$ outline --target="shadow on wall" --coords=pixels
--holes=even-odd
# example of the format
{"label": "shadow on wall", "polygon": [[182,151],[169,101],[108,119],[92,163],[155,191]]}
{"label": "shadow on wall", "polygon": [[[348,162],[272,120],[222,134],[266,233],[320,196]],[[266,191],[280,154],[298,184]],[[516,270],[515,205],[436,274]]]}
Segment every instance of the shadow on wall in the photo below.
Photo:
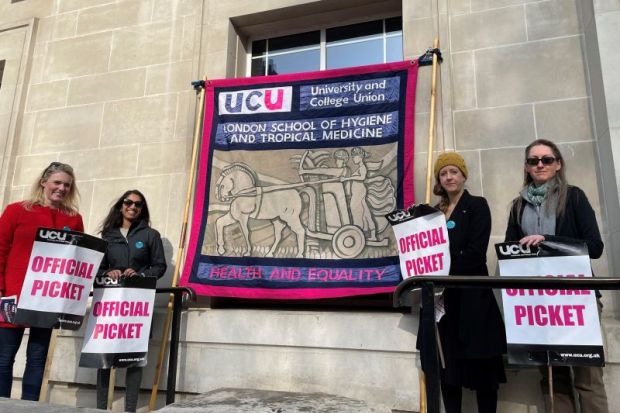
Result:
{"label": "shadow on wall", "polygon": [[[163,238],[162,236],[162,240],[167,267],[166,271],[163,277],[159,279],[157,283],[157,287],[161,288],[170,287],[171,285],[175,267],[174,254],[174,247],[168,238]],[[155,306],[158,307],[166,306],[168,302],[168,294],[157,294],[155,301]]]}

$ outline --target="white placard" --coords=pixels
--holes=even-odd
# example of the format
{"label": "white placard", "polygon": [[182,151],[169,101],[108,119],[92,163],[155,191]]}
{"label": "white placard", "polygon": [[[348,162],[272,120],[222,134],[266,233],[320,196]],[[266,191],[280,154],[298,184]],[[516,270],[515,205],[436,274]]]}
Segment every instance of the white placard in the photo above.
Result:
{"label": "white placard", "polygon": [[155,289],[131,288],[99,288],[94,291],[92,304],[83,344],[82,353],[130,353],[147,352],[155,295]]}
{"label": "white placard", "polygon": [[392,226],[398,244],[401,272],[403,279],[421,275],[448,275],[451,262],[448,233],[444,214],[440,211],[412,219],[405,220]]}

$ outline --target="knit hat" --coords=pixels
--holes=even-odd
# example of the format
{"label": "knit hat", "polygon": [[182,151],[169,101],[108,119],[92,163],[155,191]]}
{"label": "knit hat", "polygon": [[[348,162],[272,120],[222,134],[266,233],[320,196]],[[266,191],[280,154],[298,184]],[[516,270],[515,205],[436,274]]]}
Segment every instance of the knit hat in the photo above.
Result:
{"label": "knit hat", "polygon": [[435,163],[434,170],[434,174],[437,179],[442,168],[449,165],[453,165],[457,167],[462,173],[467,180],[468,174],[467,167],[465,161],[461,155],[456,152],[444,152],[439,155]]}

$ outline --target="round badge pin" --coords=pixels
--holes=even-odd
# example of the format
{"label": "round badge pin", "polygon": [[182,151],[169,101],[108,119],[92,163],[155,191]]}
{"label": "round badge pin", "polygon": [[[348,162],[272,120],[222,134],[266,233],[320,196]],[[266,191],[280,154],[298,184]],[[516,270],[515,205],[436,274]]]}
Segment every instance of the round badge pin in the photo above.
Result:
{"label": "round badge pin", "polygon": [[456,224],[453,220],[449,220],[448,222],[447,220],[447,228],[449,229],[453,229],[456,225]]}
{"label": "round badge pin", "polygon": [[139,249],[142,249],[144,247],[144,243],[142,241],[138,241],[135,243],[135,247]]}

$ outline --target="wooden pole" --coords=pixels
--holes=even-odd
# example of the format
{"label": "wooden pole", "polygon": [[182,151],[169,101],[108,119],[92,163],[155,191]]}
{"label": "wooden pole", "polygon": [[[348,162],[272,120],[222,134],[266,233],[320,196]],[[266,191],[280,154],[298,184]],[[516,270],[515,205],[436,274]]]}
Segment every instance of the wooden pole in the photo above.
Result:
{"label": "wooden pole", "polygon": [[[172,281],[170,286],[175,287],[177,284],[184,252],[188,220],[196,170],[198,155],[198,151],[204,115],[205,87],[202,87],[199,93],[198,105],[196,109],[193,140],[193,145],[191,163],[189,173],[183,220]],[[172,313],[174,296],[170,293],[164,324],[161,343],[155,372],[149,405],[149,411],[154,410],[156,406],[157,395],[163,362],[167,347],[170,326]],[[208,79],[205,76],[204,81]]]}
{"label": "wooden pole", "polygon": [[[435,128],[436,95],[437,72],[438,64],[438,56],[434,52],[432,60],[432,76],[431,91],[430,114],[429,124],[428,141],[427,168],[426,185],[425,203],[430,203],[431,199],[432,176],[433,164],[432,166],[433,156]],[[439,39],[435,37],[433,44],[434,49],[439,49]]]}
{"label": "wooden pole", "polygon": [[553,381],[553,372],[551,363],[550,359],[550,355],[549,351],[547,351],[548,363],[548,384],[549,388],[550,406],[550,413],[554,413],[555,411],[555,402],[554,398],[555,398],[554,392]]}
{"label": "wooden pole", "polygon": [[46,360],[40,393],[39,401],[43,403],[48,402],[49,377],[50,373],[57,340],[58,330],[54,329],[51,334]]}
{"label": "wooden pole", "polygon": [[[436,94],[438,59],[437,53],[433,53],[432,62],[432,72],[431,91],[428,142],[427,167],[426,184],[425,203],[429,204],[431,200],[431,191],[433,175],[432,173],[433,167],[433,156],[435,128]],[[420,413],[427,413],[426,387],[426,380],[424,372],[420,370],[419,375],[419,379],[420,409]],[[439,38],[435,37],[433,44],[433,49],[439,49]]]}
{"label": "wooden pole", "polygon": [[427,398],[426,391],[426,384],[425,375],[424,373],[421,369],[419,372],[419,399],[420,413],[426,413],[427,409],[427,405],[426,402]]}
{"label": "wooden pole", "polygon": [[116,368],[110,368],[110,372],[108,385],[107,404],[107,410],[111,411],[112,409],[113,411],[113,405],[115,389],[116,375]]}

